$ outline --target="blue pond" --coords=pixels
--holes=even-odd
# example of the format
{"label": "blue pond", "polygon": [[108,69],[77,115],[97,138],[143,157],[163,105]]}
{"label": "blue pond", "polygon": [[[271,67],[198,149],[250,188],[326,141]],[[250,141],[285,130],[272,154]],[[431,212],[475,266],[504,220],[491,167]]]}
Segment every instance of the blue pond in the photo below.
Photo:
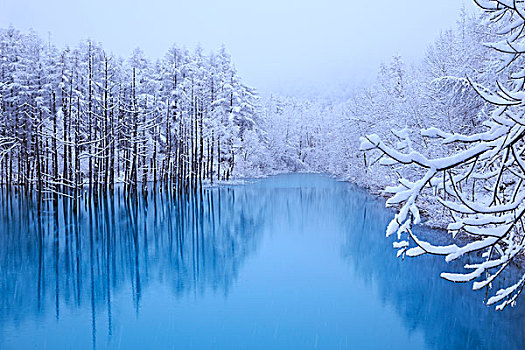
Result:
{"label": "blue pond", "polygon": [[77,215],[71,215],[72,203],[60,200],[57,211],[45,205],[39,210],[31,198],[3,192],[0,203],[0,349],[93,349],[173,348],[180,349],[343,349],[347,348],[374,349],[519,349],[525,345],[525,297],[514,307],[498,313],[483,304],[484,292],[471,292],[471,285],[456,285],[438,278],[440,271],[458,269],[437,256],[402,260],[396,258],[391,240],[385,238],[385,228],[392,215],[381,202],[351,185],[320,175],[300,174],[271,177],[242,185],[205,189],[201,195],[176,200],[159,191],[150,191],[148,197],[129,198],[119,193],[97,201],[82,200]]}

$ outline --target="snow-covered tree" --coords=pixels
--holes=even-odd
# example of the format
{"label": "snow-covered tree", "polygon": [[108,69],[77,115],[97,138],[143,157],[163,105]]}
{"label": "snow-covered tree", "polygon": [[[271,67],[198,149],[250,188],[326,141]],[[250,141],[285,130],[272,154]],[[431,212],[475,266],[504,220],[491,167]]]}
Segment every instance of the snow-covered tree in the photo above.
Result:
{"label": "snow-covered tree", "polygon": [[[217,54],[205,54],[201,48],[191,51],[173,46],[162,60],[151,62],[138,48],[127,61],[107,53],[100,44],[89,40],[72,49],[58,50],[51,42],[45,43],[33,32],[26,34],[10,28],[0,32],[0,183],[10,186],[22,186],[29,190],[35,189],[40,197],[64,195],[78,198],[84,185],[95,194],[113,189],[114,182],[125,182],[127,191],[136,192],[139,182],[146,191],[146,181],[160,182],[163,188],[182,190],[194,189],[206,182],[229,179],[233,176],[247,176],[261,172],[259,160],[250,158],[262,153],[252,147],[265,147],[264,133],[260,127],[258,95],[255,90],[246,86],[239,77],[228,54],[223,47]],[[236,160],[243,158],[242,172],[236,171]]]}
{"label": "snow-covered tree", "polygon": [[[493,83],[487,87],[477,83],[475,73],[469,76],[469,84],[465,83],[464,77],[452,77],[445,67],[436,79],[457,91],[454,96],[469,94],[465,101],[476,104],[457,107],[450,110],[454,119],[477,123],[476,118],[484,118],[483,127],[465,125],[457,129],[431,127],[422,130],[423,137],[440,140],[449,152],[441,157],[433,157],[415,150],[407,129],[392,132],[399,141],[392,146],[374,134],[362,138],[361,149],[365,151],[378,151],[382,159],[382,165],[390,166],[404,165],[419,168],[421,175],[413,178],[400,177],[397,185],[386,187],[385,192],[391,195],[386,205],[400,208],[388,227],[386,236],[397,235],[394,245],[399,255],[413,257],[425,254],[444,255],[449,262],[467,256],[465,267],[466,271],[441,273],[442,278],[455,282],[473,282],[473,290],[490,289],[493,284],[500,287],[486,302],[500,310],[514,303],[525,285],[525,274],[522,270],[518,277],[509,274],[508,268],[525,250],[525,228],[523,224],[523,216],[525,212],[525,190],[523,186],[525,178],[525,123],[523,119],[525,108],[525,72],[514,68],[523,65],[525,17],[525,3],[521,1],[491,0],[479,0],[478,5],[486,11],[489,26],[495,28],[500,40],[488,45],[503,56],[503,67],[510,68],[510,79]],[[435,197],[450,214],[448,229],[453,238],[464,237],[458,241],[445,246],[426,241],[417,235],[417,230],[413,230],[413,225],[421,222],[419,206],[423,202]],[[481,99],[472,98],[469,89],[474,89]],[[480,114],[472,115],[476,111]]]}

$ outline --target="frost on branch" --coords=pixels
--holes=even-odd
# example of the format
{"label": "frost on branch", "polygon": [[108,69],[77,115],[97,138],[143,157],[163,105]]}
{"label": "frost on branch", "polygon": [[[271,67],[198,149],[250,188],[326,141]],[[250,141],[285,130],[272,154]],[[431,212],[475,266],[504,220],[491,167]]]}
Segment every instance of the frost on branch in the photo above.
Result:
{"label": "frost on branch", "polygon": [[[389,186],[384,191],[390,196],[385,205],[399,209],[386,231],[387,236],[396,235],[396,241],[393,245],[398,251],[397,255],[414,257],[425,254],[443,255],[447,262],[468,256],[469,263],[463,265],[466,271],[441,273],[441,277],[452,282],[473,282],[473,290],[490,289],[494,281],[503,286],[485,301],[489,305],[496,305],[497,310],[513,305],[525,286],[525,273],[520,270],[517,278],[512,279],[508,273],[502,278],[509,266],[525,253],[525,229],[523,217],[525,212],[525,88],[525,73],[521,71],[510,75],[511,79],[504,84],[497,82],[492,90],[468,79],[470,85],[485,102],[487,110],[491,111],[483,124],[483,130],[470,134],[459,134],[433,127],[421,131],[423,138],[440,140],[448,155],[436,158],[427,156],[413,149],[406,130],[392,133],[400,140],[394,147],[384,142],[376,135],[362,136],[360,150],[370,152],[378,152],[382,159],[380,164],[387,166],[403,166],[418,170],[417,175],[401,177],[396,186]],[[522,56],[524,51],[525,1],[476,1],[489,14],[489,25],[495,25],[502,41],[487,45],[503,54],[503,69],[523,65]],[[448,214],[449,220],[448,230],[454,239],[459,234],[467,238],[445,247],[420,239],[412,229],[412,225],[420,222],[419,206],[423,199],[435,197]]]}

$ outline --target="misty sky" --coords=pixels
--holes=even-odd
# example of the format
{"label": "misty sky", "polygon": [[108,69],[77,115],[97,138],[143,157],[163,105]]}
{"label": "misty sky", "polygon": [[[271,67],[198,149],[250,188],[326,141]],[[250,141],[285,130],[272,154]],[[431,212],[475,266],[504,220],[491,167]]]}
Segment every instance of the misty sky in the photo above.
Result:
{"label": "misty sky", "polygon": [[232,55],[240,75],[246,83],[263,91],[289,92],[319,86],[332,86],[349,83],[356,84],[376,75],[378,63],[388,60],[395,53],[399,53],[409,62],[423,56],[426,48],[442,30],[453,26],[463,3],[469,10],[474,8],[470,0],[382,0],[368,1],[346,0],[268,0],[260,1],[238,0],[190,0],[180,1],[142,0],[0,0],[0,28],[12,25],[21,30],[34,29],[45,39],[50,32],[53,42],[60,46],[68,45],[75,46],[80,40],[88,38],[101,42],[106,50],[127,57],[135,47],[141,47],[150,58],[160,58],[174,42],[192,48],[199,42],[205,50],[215,50],[223,43]]}

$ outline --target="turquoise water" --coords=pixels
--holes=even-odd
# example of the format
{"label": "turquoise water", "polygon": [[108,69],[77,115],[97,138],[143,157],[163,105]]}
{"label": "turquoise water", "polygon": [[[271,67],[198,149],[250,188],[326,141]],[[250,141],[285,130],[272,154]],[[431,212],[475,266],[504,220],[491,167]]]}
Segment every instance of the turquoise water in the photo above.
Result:
{"label": "turquoise water", "polygon": [[435,257],[402,260],[396,258],[391,240],[385,238],[385,228],[392,215],[379,200],[352,186],[321,175],[302,174],[278,176],[241,185],[207,189],[199,196],[176,201],[152,190],[147,198],[128,198],[119,194],[96,203],[83,200],[79,215],[71,215],[71,203],[60,201],[56,212],[43,207],[40,215],[32,200],[18,195],[2,193],[0,204],[0,349],[46,348],[51,349],[143,349],[311,349],[382,348],[417,349],[519,349],[525,344],[525,299],[518,302],[518,306],[499,313],[483,305],[484,292],[471,292],[471,285],[456,285],[439,279],[439,272],[458,268]]}

